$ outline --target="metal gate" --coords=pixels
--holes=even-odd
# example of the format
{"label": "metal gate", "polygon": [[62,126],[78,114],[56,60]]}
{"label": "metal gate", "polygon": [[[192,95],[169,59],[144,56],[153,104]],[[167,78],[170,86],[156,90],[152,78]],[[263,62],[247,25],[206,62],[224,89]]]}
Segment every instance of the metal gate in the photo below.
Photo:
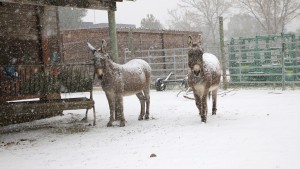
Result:
{"label": "metal gate", "polygon": [[177,80],[184,79],[186,76],[188,72],[188,64],[187,66],[188,57],[187,55],[189,48],[175,48],[173,49],[165,49],[153,50],[155,49],[144,50],[132,52],[127,49],[125,49],[125,62],[127,62],[132,59],[137,58],[142,59],[148,62],[150,65],[152,69],[152,82],[154,83],[155,79],[167,77],[172,71],[172,77],[171,75],[170,80]]}
{"label": "metal gate", "polygon": [[228,47],[228,56],[230,83],[243,84],[282,84],[283,88],[287,84],[300,84],[300,37],[296,38],[295,34],[280,34],[282,35],[259,36],[247,38],[232,39]]}

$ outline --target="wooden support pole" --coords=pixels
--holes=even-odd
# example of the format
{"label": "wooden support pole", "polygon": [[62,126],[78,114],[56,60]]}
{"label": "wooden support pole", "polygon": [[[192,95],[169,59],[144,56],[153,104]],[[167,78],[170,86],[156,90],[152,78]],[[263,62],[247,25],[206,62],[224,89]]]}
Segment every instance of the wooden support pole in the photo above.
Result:
{"label": "wooden support pole", "polygon": [[225,46],[224,42],[224,38],[223,23],[223,18],[221,15],[219,18],[219,27],[220,41],[221,57],[222,70],[223,78],[223,89],[226,90],[227,90],[228,86],[228,84],[226,72],[227,66],[226,67],[226,62],[224,46]]}
{"label": "wooden support pole", "polygon": [[42,30],[41,17],[42,13],[41,10],[42,10],[40,6],[35,6],[35,10],[36,22],[37,38],[38,52],[39,62],[40,64],[44,64],[44,58],[43,43]]}
{"label": "wooden support pole", "polygon": [[[117,63],[118,63],[118,54],[117,39],[116,26],[115,15],[115,11],[111,9],[109,10],[108,11],[108,15],[109,29],[109,33],[111,46],[111,50],[112,60]],[[120,120],[121,116],[120,112],[115,111],[115,120]]]}
{"label": "wooden support pole", "polygon": [[285,55],[285,51],[286,45],[285,43],[282,43],[281,59],[282,69],[282,90],[284,91],[286,89],[285,76],[285,57],[284,59]]}
{"label": "wooden support pole", "polygon": [[108,9],[108,16],[109,28],[109,32],[111,47],[112,60],[117,63],[118,63],[118,54],[117,37],[116,26],[115,15],[115,11],[110,9],[109,11]]}

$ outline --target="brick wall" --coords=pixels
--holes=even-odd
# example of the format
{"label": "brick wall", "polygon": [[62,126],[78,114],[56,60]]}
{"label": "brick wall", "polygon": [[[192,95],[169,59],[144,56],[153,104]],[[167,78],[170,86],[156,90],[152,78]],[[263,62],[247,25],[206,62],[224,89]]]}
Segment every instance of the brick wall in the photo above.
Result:
{"label": "brick wall", "polygon": [[[125,49],[127,48],[132,51],[155,49],[183,48],[187,48],[187,39],[188,35],[192,35],[194,37],[198,37],[199,32],[176,31],[164,30],[153,30],[131,29],[122,28],[117,30],[118,47],[119,55],[119,62],[124,64],[125,56]],[[109,32],[108,28],[97,28],[95,29],[91,29],[69,30],[62,32],[63,46],[64,59],[65,63],[84,62],[89,62],[92,56],[85,42],[90,42],[94,47],[99,47],[102,39],[106,40],[108,44],[108,49],[110,49]]]}
{"label": "brick wall", "polygon": [[92,57],[92,55],[89,50],[87,46],[87,42],[91,43],[91,44],[97,48],[101,47],[100,46],[100,43],[102,39],[106,39],[107,42],[109,42],[108,36],[109,37],[108,31],[104,29],[82,29],[80,30],[69,30],[63,31],[61,37],[63,45],[62,49],[63,55],[63,59],[62,59],[64,63],[86,62],[89,62]]}

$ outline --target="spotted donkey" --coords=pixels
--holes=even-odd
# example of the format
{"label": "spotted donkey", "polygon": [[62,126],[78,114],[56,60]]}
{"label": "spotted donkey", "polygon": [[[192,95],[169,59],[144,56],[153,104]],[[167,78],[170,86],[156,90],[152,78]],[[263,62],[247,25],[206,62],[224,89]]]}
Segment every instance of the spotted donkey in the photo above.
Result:
{"label": "spotted donkey", "polygon": [[199,109],[199,113],[201,117],[202,122],[206,123],[207,119],[207,98],[212,92],[212,100],[213,104],[212,109],[212,115],[216,115],[217,107],[216,109],[217,99],[217,95],[218,87],[220,82],[221,72],[220,64],[217,57],[212,54],[208,53],[204,53],[199,40],[194,43],[190,35],[188,38],[188,44],[190,48],[188,52],[188,65],[191,70],[188,75],[188,84],[191,88],[193,92],[197,108]]}

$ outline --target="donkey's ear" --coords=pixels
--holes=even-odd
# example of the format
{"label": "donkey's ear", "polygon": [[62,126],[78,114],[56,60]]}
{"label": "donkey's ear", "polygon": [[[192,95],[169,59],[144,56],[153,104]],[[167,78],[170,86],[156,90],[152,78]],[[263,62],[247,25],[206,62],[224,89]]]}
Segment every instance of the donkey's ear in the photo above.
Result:
{"label": "donkey's ear", "polygon": [[202,39],[201,34],[198,35],[198,39],[197,43],[199,47],[202,45]]}
{"label": "donkey's ear", "polygon": [[105,40],[103,39],[102,38],[101,45],[101,49],[103,53],[106,53],[107,44]]}
{"label": "donkey's ear", "polygon": [[187,43],[189,47],[192,47],[193,44],[192,37],[190,34],[188,37]]}
{"label": "donkey's ear", "polygon": [[87,43],[88,47],[92,50],[93,54],[97,51],[96,50],[88,41]]}

